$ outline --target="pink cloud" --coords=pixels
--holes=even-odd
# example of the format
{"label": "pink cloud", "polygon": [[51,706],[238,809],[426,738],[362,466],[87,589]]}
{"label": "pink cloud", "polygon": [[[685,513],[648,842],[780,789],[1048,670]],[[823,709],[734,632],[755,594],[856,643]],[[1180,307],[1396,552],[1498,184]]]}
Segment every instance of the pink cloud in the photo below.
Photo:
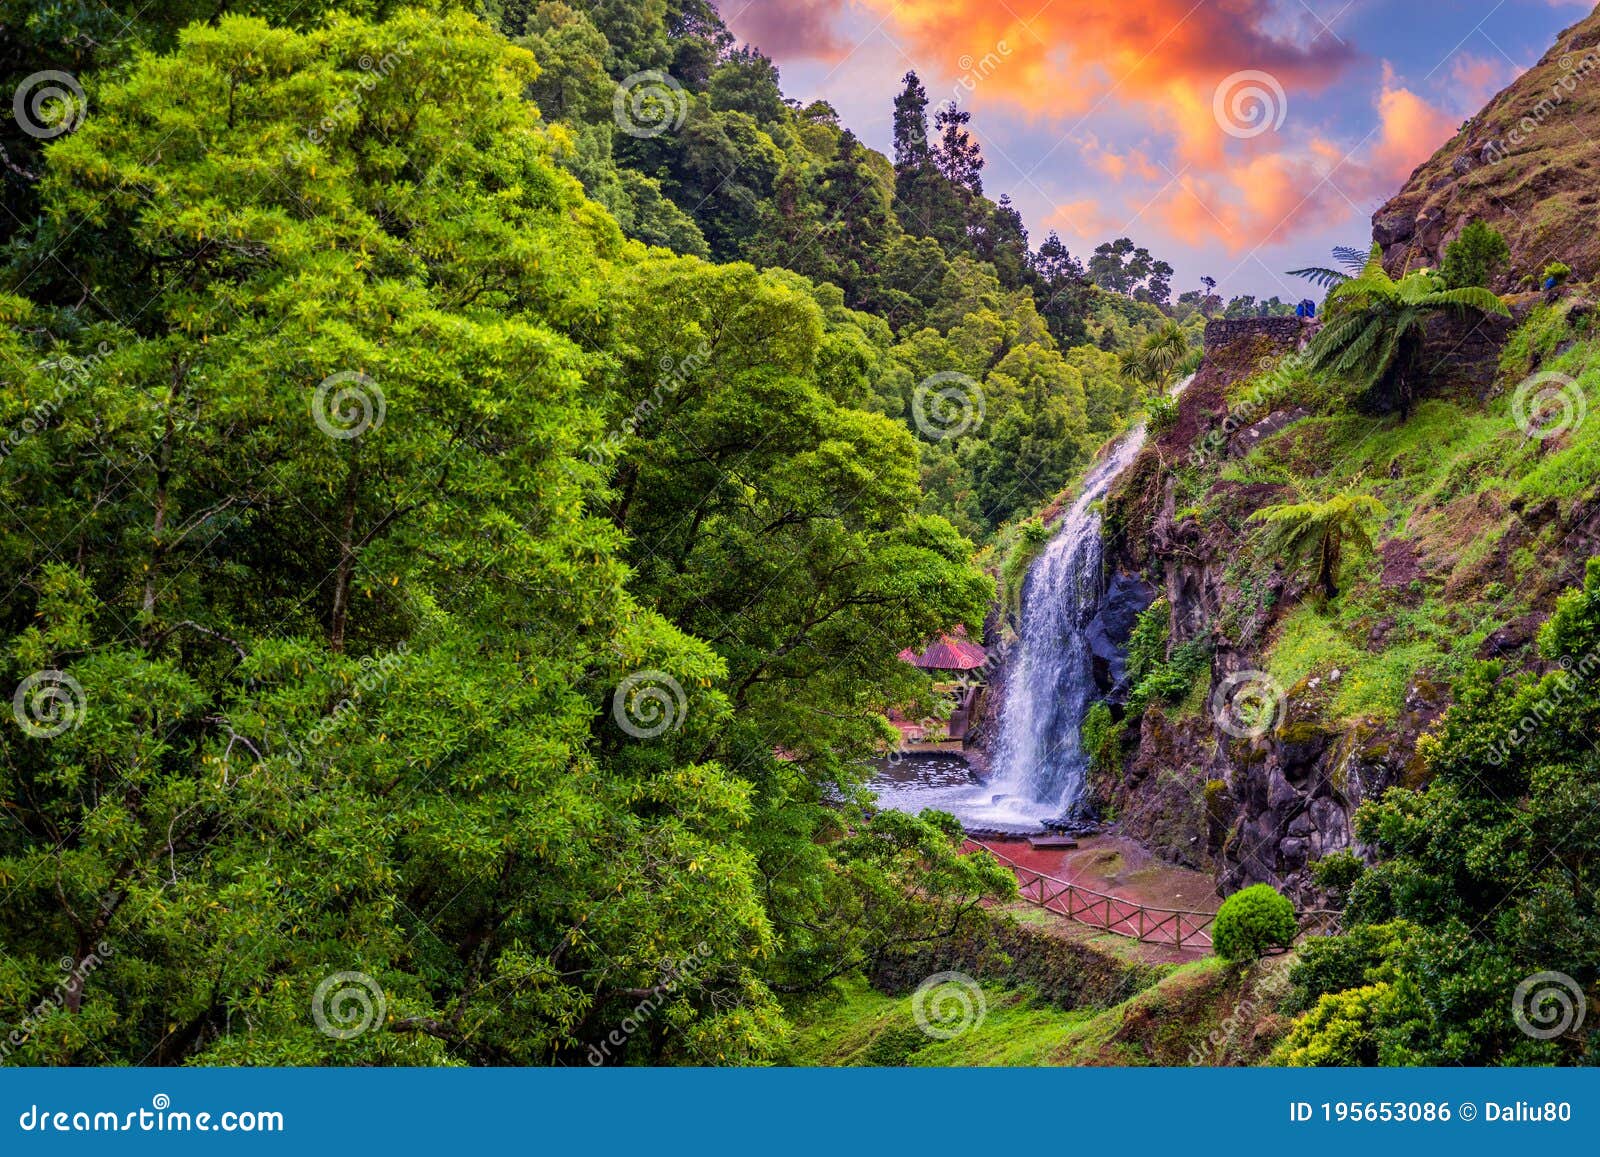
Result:
{"label": "pink cloud", "polygon": [[720,12],[737,38],[762,50],[770,56],[792,59],[811,58],[834,62],[848,54],[849,46],[835,30],[835,24],[844,7],[845,0],[724,0]]}

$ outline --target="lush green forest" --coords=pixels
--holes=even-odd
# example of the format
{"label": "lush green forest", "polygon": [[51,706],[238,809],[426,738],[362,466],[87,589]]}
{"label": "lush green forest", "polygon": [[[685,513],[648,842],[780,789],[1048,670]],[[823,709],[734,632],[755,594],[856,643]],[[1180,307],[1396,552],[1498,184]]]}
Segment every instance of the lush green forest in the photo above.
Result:
{"label": "lush green forest", "polygon": [[[47,92],[0,127],[0,510],[0,652],[15,715],[0,731],[0,1024],[0,1058],[23,1064],[601,1064],[902,1063],[906,1056],[829,1019],[893,1026],[895,998],[866,984],[941,945],[981,943],[995,969],[1049,956],[995,912],[1017,895],[1012,871],[967,844],[952,816],[875,810],[867,762],[898,739],[886,711],[939,711],[930,676],[897,656],[1015,603],[1050,510],[1108,440],[1147,416],[1153,436],[1192,435],[1166,390],[1197,366],[1206,321],[1291,314],[1292,304],[1173,286],[1173,267],[1124,236],[1077,257],[987,185],[969,114],[906,73],[893,106],[893,156],[867,149],[827,104],[788,100],[771,59],[735,40],[707,0],[553,0],[407,6],[371,0],[316,14],[291,3],[58,6],[3,1],[0,74],[13,91],[47,74]],[[1342,935],[1305,942],[1285,972],[1278,1037],[1246,1060],[1294,1063],[1535,1063],[1589,1058],[1587,1043],[1508,1031],[1503,1005],[1518,979],[1547,966],[1590,979],[1600,971],[1588,845],[1600,794],[1592,740],[1600,697],[1561,674],[1600,651],[1599,565],[1537,634],[1541,661],[1519,675],[1454,654],[1419,609],[1401,686],[1426,668],[1452,680],[1455,701],[1417,746],[1420,772],[1357,812],[1366,858],[1328,856],[1320,879],[1347,904]],[[1485,286],[1504,258],[1488,248],[1392,281],[1377,258],[1333,291],[1337,309],[1309,363],[1236,377],[1323,430],[1346,474],[1254,456],[1229,466],[1169,453],[1168,521],[1263,530],[1230,616],[1306,559],[1308,578],[1270,660],[1286,671],[1307,636],[1331,654],[1394,609],[1366,567],[1397,494],[1417,519],[1490,482],[1487,466],[1415,481],[1438,428],[1477,429],[1421,399],[1424,315],[1509,312]],[[944,1061],[1172,1059],[1110,1048],[1126,1010],[1202,981],[1235,1002],[1260,952],[1178,968],[1052,962],[1049,982],[1109,980],[1069,1033],[1027,999],[997,1022],[1027,1030],[992,1055],[938,1050]],[[1210,639],[1175,635],[1165,600],[1142,620],[1134,705],[1092,715],[1101,770],[1118,775],[1139,733],[1180,718],[1212,659]],[[1508,354],[1582,358],[1587,313],[1545,304]],[[1235,483],[1284,501],[1244,514],[1219,499]],[[1403,445],[1378,467],[1373,432]],[[1530,714],[1550,725],[1505,749]],[[1561,471],[1593,467],[1586,440]]]}
{"label": "lush green forest", "polygon": [[[9,1051],[32,1063],[547,1062],[588,1058],[729,1063],[767,1058],[785,1032],[781,1001],[960,922],[1012,881],[944,821],[863,813],[861,761],[884,743],[883,706],[925,697],[928,681],[895,654],[944,628],[981,625],[994,584],[973,562],[974,542],[1053,495],[1136,404],[1117,353],[1167,321],[1130,246],[1101,262],[1127,293],[1099,288],[1053,236],[1032,252],[1016,211],[983,195],[978,147],[907,78],[894,163],[864,148],[826,106],[786,102],[770,60],[734,44],[709,6],[658,2],[511,6],[491,14],[398,8],[322,17],[262,4],[251,17],[200,7],[8,11],[8,80],[55,67],[82,79],[6,135],[5,356],[6,655],[22,727],[4,735],[0,1000],[28,1029]],[[344,1041],[307,1016],[335,973],[363,977],[338,1013],[381,1015],[389,1031]],[[661,1007],[646,1033],[615,1033],[642,1000]]]}

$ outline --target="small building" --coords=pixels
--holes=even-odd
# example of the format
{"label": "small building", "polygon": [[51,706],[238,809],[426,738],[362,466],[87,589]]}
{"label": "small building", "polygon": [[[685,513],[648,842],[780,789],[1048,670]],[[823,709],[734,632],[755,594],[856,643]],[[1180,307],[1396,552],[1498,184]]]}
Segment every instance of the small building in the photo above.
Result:
{"label": "small building", "polygon": [[953,741],[963,740],[979,705],[982,689],[980,680],[972,678],[972,673],[987,668],[990,659],[986,648],[970,640],[964,627],[958,626],[953,633],[944,634],[920,652],[907,648],[898,655],[902,661],[931,672],[936,690],[946,696],[952,705],[948,721],[941,729],[942,735],[929,734],[930,727],[905,720],[899,712],[891,711],[889,718],[910,741],[936,742],[942,739]]}

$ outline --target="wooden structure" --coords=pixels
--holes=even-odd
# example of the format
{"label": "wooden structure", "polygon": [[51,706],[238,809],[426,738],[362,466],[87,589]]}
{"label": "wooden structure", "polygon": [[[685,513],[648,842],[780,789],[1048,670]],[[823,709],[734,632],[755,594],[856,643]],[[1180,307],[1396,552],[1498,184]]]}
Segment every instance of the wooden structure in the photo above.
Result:
{"label": "wooden structure", "polygon": [[898,655],[901,660],[931,673],[934,679],[934,688],[949,700],[950,710],[947,723],[932,735],[923,724],[910,722],[897,712],[890,712],[889,719],[912,741],[964,741],[979,709],[982,690],[981,682],[969,679],[969,673],[987,668],[990,658],[986,649],[968,638],[964,627],[958,626],[953,633],[944,634],[921,652],[907,648]]}
{"label": "wooden structure", "polygon": [[1209,952],[1213,945],[1211,931],[1216,913],[1210,913],[1158,908],[1088,889],[1041,873],[1020,864],[985,844],[969,841],[968,848],[985,848],[1017,875],[1021,898],[1069,919],[1117,935],[1149,943],[1170,945],[1181,950]]}

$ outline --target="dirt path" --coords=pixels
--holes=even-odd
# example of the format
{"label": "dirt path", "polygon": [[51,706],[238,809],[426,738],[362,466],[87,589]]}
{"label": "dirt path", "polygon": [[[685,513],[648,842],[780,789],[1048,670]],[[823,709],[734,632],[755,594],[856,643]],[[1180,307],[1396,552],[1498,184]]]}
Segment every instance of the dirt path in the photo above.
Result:
{"label": "dirt path", "polygon": [[[1093,891],[1150,907],[1212,913],[1220,904],[1210,875],[1161,861],[1131,839],[1114,835],[1096,835],[1079,838],[1079,848],[1063,850],[1034,850],[1025,839],[980,841],[986,846],[1022,866]],[[1014,911],[1018,917],[1062,936],[1093,939],[1146,960],[1179,962],[1206,955],[1203,949],[1175,949],[1169,946],[1147,944],[1101,932],[1023,901]]]}

